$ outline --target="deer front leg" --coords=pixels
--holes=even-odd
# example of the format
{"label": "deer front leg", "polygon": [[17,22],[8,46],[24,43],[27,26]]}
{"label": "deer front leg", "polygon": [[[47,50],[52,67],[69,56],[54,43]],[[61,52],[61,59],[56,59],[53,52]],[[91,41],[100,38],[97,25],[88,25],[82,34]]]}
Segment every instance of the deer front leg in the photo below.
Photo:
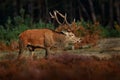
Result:
{"label": "deer front leg", "polygon": [[34,46],[30,46],[30,45],[26,47],[29,49],[30,53],[30,58],[33,60],[35,47]]}

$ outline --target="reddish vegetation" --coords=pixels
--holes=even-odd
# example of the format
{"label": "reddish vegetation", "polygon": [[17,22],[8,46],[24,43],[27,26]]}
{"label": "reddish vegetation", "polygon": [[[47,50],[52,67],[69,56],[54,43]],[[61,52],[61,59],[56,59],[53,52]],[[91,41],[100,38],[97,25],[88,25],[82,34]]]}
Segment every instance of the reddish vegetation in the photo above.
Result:
{"label": "reddish vegetation", "polygon": [[[98,26],[99,26],[99,22],[93,23],[95,24],[86,23],[86,26],[84,26],[80,25],[82,24],[78,25],[77,24],[75,21],[75,20],[71,23],[72,24],[68,23],[67,19],[65,18],[67,18],[66,14],[64,15],[59,12],[60,11],[55,10],[54,12],[53,10],[53,13],[54,14],[50,13],[51,17],[52,18],[56,20],[59,24],[59,25],[56,29],[56,31],[60,32],[63,31],[68,31],[72,32],[78,37],[82,38],[83,41],[81,42],[83,43],[79,42],[75,43],[75,47],[76,49],[80,48],[85,45],[90,45],[91,47],[95,46],[97,42],[100,38],[100,30]],[[60,22],[57,16],[57,15],[61,16],[64,20],[63,23]]]}
{"label": "reddish vegetation", "polygon": [[6,43],[0,42],[0,51],[13,51],[18,50],[18,46],[19,48],[18,43],[17,41],[12,41],[12,43],[11,41],[9,45],[4,44]]}
{"label": "reddish vegetation", "polygon": [[18,42],[16,41],[11,41],[10,45],[8,46],[12,51],[13,49],[13,51],[18,49],[19,47]]}
{"label": "reddish vegetation", "polygon": [[0,42],[0,51],[3,50],[1,51],[8,50],[7,46],[2,42]]}
{"label": "reddish vegetation", "polygon": [[22,59],[18,61],[19,60],[6,60],[0,61],[0,79],[3,80],[10,80],[8,79],[15,80],[120,80],[120,66],[119,64],[120,60],[120,56],[114,56],[108,60],[106,59],[100,60],[99,58],[95,57],[80,56],[76,55],[68,54],[63,54],[58,56],[54,56],[47,60],[43,59],[36,59],[32,61],[30,60]]}
{"label": "reddish vegetation", "polygon": [[61,25],[55,30],[59,32],[60,32],[64,30],[71,31],[78,37],[80,37],[82,40],[83,41],[79,43],[75,43],[75,48],[80,48],[81,46],[88,45],[88,44],[92,47],[96,45],[98,40],[100,39],[100,32],[101,32],[98,26],[99,24],[100,23],[96,23],[93,25],[88,24],[88,28],[84,28],[83,26],[79,25],[78,25],[74,22],[72,22],[71,26],[70,26],[66,24]]}

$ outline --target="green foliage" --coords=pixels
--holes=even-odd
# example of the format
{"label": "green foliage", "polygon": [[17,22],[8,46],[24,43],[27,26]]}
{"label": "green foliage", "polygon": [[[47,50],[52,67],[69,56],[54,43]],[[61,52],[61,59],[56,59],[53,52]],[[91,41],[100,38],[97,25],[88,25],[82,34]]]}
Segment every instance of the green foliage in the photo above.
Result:
{"label": "green foliage", "polygon": [[[4,42],[8,43],[12,40],[16,40],[18,39],[18,35],[25,30],[30,29],[32,29],[37,28],[37,29],[41,28],[45,28],[54,29],[54,28],[53,24],[49,23],[45,23],[40,20],[39,22],[33,23],[33,21],[31,17],[29,16],[31,15],[25,15],[25,13],[24,9],[22,9],[20,10],[20,14],[19,16],[15,16],[15,17],[11,19],[9,16],[5,24],[4,25],[0,25],[0,41],[6,41]],[[93,24],[89,21],[87,22],[82,19],[80,22],[77,22],[77,25],[81,25],[87,30],[91,31],[91,33],[93,33],[99,30],[98,29],[102,30],[101,31],[101,34],[99,34],[103,37],[120,37],[120,33],[119,29],[120,27],[117,25],[116,27],[118,28],[113,29],[109,29],[100,25],[100,24],[97,25]]]}
{"label": "green foliage", "polygon": [[100,30],[100,36],[103,37],[109,38],[110,37],[120,37],[120,26],[115,24],[115,29],[110,29],[106,26],[103,26],[99,24],[95,25],[97,24],[91,24],[93,23],[89,21],[87,22],[82,19],[80,22],[77,22],[77,25],[82,25],[86,30],[90,30],[91,32],[92,33],[93,33]]}
{"label": "green foliage", "polygon": [[47,23],[47,24],[43,22],[40,20],[38,23],[34,24],[33,28],[45,28],[54,29],[53,24],[49,23]]}
{"label": "green foliage", "polygon": [[4,36],[6,32],[6,31],[3,26],[0,26],[0,40],[4,40]]}
{"label": "green foliage", "polygon": [[20,16],[16,16],[12,19],[9,17],[4,26],[2,25],[0,25],[0,41],[6,41],[4,42],[8,43],[12,40],[17,40],[18,39],[18,35],[25,30],[29,29],[40,28],[49,28],[54,29],[54,26],[50,23],[45,23],[41,21],[34,23],[33,24],[32,19],[29,15],[25,15],[25,13],[24,9],[21,9],[20,14]]}
{"label": "green foliage", "polygon": [[101,26],[102,33],[101,31],[101,36],[104,37],[108,37],[106,38],[113,37],[120,37],[120,31],[119,31],[115,29],[110,29],[102,27]]}

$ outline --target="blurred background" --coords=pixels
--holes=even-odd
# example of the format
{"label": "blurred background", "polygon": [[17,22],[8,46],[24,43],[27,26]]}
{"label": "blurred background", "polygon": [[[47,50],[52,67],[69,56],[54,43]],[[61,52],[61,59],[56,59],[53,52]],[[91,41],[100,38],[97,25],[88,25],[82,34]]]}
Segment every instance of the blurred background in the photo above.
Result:
{"label": "blurred background", "polygon": [[[94,35],[98,35],[98,31],[100,34],[99,36],[106,37],[120,37],[120,0],[0,0],[0,41],[4,42],[8,44],[13,41],[19,40],[18,39],[18,35],[22,32],[27,29],[40,28],[46,28],[55,29],[59,27],[60,25],[53,19],[51,17],[49,13],[49,12],[53,13],[54,10],[57,10],[64,15],[66,12],[67,16],[67,20],[73,27],[85,28],[85,31],[83,30],[74,31],[77,35],[82,36],[84,37],[87,33],[84,32],[88,32],[88,34],[91,34],[91,31]],[[64,20],[58,15],[58,17],[61,23]],[[75,20],[75,24],[72,24],[73,20]],[[89,38],[88,41],[90,41]],[[97,26],[97,30],[96,28]]]}
{"label": "blurred background", "polygon": [[24,9],[24,15],[29,15],[33,20],[33,22],[36,22],[40,20],[44,22],[50,22],[51,20],[50,15],[49,17],[49,12],[52,12],[53,10],[57,10],[64,14],[65,13],[67,13],[68,17],[69,18],[67,18],[69,22],[72,22],[75,17],[76,21],[80,21],[82,19],[86,21],[91,21],[95,23],[97,21],[99,21],[102,25],[106,26],[107,24],[110,28],[114,28],[114,24],[120,24],[120,0],[0,0],[0,24],[4,24],[8,18],[9,16],[12,20],[15,16],[19,16],[21,13],[20,14],[21,9]]}

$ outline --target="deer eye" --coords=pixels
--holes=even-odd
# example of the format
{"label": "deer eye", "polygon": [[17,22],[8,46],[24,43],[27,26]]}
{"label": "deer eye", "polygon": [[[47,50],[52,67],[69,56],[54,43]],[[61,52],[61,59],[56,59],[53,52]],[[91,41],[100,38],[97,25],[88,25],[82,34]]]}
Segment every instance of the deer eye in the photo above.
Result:
{"label": "deer eye", "polygon": [[71,33],[70,37],[74,36],[72,35]]}
{"label": "deer eye", "polygon": [[73,37],[75,35],[71,33],[71,34],[68,35],[71,37]]}

